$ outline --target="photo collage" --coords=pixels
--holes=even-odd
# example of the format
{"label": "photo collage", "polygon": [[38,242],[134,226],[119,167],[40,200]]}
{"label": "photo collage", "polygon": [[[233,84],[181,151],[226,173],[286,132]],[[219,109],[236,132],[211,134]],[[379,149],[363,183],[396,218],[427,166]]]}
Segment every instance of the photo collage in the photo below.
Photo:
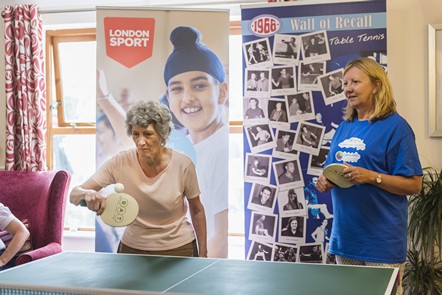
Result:
{"label": "photo collage", "polygon": [[[327,31],[323,30],[298,35],[280,34],[243,43],[243,54],[245,63],[243,104],[244,108],[244,135],[250,150],[245,153],[244,180],[252,185],[246,206],[251,211],[250,226],[246,230],[251,243],[246,259],[253,260],[315,263],[335,263],[334,257],[326,254],[333,220],[332,208],[318,201],[314,185],[317,178],[322,172],[330,143],[337,125],[325,126],[322,121],[322,114],[315,110],[314,92],[320,93],[323,100],[320,104],[327,106],[345,100],[343,89],[343,67],[327,71],[327,63],[331,58]],[[300,157],[303,153],[308,156],[308,167],[302,167]],[[304,172],[312,178],[304,179]]]}

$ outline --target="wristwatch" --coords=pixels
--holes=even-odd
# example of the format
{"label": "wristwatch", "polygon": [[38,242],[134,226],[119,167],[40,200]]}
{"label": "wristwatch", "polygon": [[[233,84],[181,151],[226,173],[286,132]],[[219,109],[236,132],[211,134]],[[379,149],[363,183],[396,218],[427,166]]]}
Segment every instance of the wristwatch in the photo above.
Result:
{"label": "wristwatch", "polygon": [[377,179],[376,177],[376,182],[377,184],[381,184],[382,181],[381,174],[378,174]]}

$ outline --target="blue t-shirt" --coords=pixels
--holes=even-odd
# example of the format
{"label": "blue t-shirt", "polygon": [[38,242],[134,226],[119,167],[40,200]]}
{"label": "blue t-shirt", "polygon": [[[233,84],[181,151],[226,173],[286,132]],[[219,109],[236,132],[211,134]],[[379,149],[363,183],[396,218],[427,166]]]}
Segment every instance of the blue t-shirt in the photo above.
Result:
{"label": "blue t-shirt", "polygon": [[[408,201],[406,196],[392,194],[371,184],[359,184],[346,189],[335,187],[331,190],[334,216],[329,252],[336,255],[359,260],[384,263],[402,263],[406,260],[407,244]],[[419,159],[413,131],[404,118],[396,113],[386,118],[372,123],[366,121],[342,122],[336,131],[327,158],[326,165],[333,163],[347,163],[351,165],[361,167],[384,174],[409,177],[423,174]]]}

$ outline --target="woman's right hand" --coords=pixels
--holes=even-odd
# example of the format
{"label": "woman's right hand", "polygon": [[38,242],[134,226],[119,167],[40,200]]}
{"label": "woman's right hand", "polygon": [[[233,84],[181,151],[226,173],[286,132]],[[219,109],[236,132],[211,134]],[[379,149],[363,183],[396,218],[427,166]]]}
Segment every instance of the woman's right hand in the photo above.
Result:
{"label": "woman's right hand", "polygon": [[332,189],[335,185],[326,179],[326,177],[322,174],[321,174],[316,182],[315,186],[318,191],[324,193],[322,192],[326,192]]}
{"label": "woman's right hand", "polygon": [[97,215],[101,215],[103,213],[106,206],[106,197],[94,190],[86,190],[84,196],[84,200],[86,201],[88,209],[92,211],[96,212]]}

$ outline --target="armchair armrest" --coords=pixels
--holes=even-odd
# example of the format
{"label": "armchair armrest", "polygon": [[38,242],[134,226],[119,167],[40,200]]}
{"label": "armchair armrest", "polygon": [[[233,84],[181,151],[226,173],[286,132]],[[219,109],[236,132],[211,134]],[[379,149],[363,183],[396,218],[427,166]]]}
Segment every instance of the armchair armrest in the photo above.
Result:
{"label": "armchair armrest", "polygon": [[22,254],[19,254],[17,258],[16,259],[16,265],[24,264],[25,263],[43,258],[52,255],[62,252],[62,248],[60,244],[53,242],[45,246],[37,249],[32,250]]}

